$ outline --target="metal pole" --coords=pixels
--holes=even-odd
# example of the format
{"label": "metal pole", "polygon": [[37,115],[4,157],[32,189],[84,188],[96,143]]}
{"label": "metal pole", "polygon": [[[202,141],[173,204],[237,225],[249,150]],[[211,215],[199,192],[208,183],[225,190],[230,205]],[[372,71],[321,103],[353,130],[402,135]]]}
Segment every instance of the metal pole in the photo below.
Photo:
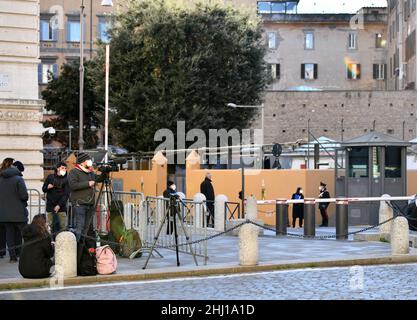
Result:
{"label": "metal pole", "polygon": [[339,240],[347,240],[348,238],[347,234],[348,232],[348,201],[345,199],[338,199],[336,202],[336,238]]}
{"label": "metal pole", "polygon": [[403,124],[402,128],[403,132],[402,130],[402,139],[405,140],[405,121],[403,121],[402,126]]}
{"label": "metal pole", "polygon": [[105,71],[106,75],[105,76],[105,152],[106,150],[105,158],[105,162],[109,161],[108,160],[108,130],[109,114],[108,116],[109,110],[109,67],[110,47],[108,43],[106,46],[106,54]]}
{"label": "metal pole", "polygon": [[71,137],[72,133],[72,129],[73,128],[69,127],[69,150],[71,153],[71,149],[72,135]]}
{"label": "metal pole", "polygon": [[341,124],[341,140],[343,143],[344,139],[344,120],[342,117]]}
{"label": "metal pole", "polygon": [[286,235],[287,234],[288,214],[288,204],[286,203],[286,199],[278,199],[276,202],[276,236],[282,235]]}
{"label": "metal pole", "polygon": [[261,115],[262,119],[261,120],[262,126],[261,124],[262,128],[262,138],[261,142],[262,141],[261,143],[263,148],[264,142],[264,123],[265,125],[264,120],[265,122],[264,117],[264,108],[265,110],[264,104],[262,104],[261,109]]}
{"label": "metal pole", "polygon": [[305,199],[304,206],[304,236],[315,236],[315,199],[311,198],[307,198],[309,199]]}
{"label": "metal pole", "polygon": [[83,25],[84,11],[84,1],[82,0],[82,3],[80,9],[80,65],[80,69],[79,67],[80,75],[80,81],[79,104],[79,142],[78,140],[79,146],[79,150],[82,151],[84,150],[83,125],[84,127],[83,110],[83,99],[84,81],[84,77],[83,48],[84,50],[83,45],[84,36],[83,38],[84,29]]}
{"label": "metal pole", "polygon": [[242,204],[242,218],[244,218],[245,214],[245,186],[244,167],[243,158],[242,161],[242,165],[241,169],[242,179],[242,200],[241,198]]}
{"label": "metal pole", "polygon": [[309,169],[310,157],[310,119],[308,119],[307,128],[308,137],[307,140],[307,169]]}

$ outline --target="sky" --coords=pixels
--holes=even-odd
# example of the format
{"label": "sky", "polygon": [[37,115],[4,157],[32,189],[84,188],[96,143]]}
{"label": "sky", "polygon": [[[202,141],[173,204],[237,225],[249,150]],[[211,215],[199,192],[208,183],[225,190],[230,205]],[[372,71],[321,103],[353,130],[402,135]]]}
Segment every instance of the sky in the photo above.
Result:
{"label": "sky", "polygon": [[298,7],[298,13],[353,13],[357,11],[362,7],[381,6],[387,6],[387,0],[301,0]]}

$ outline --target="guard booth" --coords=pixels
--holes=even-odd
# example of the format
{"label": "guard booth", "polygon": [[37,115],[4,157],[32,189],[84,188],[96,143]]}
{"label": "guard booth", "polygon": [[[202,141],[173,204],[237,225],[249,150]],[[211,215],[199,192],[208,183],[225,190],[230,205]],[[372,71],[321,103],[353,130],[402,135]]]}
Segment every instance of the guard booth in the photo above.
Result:
{"label": "guard booth", "polygon": [[[336,151],[335,179],[336,197],[379,197],[384,194],[388,194],[392,196],[402,196],[406,195],[406,171],[407,173],[406,162],[407,147],[412,144],[382,133],[372,132],[372,133],[346,141],[341,144],[341,148]],[[379,202],[356,202],[349,204],[349,225],[372,225],[378,223]]]}

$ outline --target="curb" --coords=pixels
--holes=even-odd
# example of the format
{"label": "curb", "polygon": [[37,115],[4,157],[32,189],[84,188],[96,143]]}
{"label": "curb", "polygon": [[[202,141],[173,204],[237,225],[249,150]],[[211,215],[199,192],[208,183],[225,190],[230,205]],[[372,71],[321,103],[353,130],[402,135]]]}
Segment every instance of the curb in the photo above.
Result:
{"label": "curb", "polygon": [[[320,259],[298,262],[284,261],[280,263],[251,266],[227,265],[229,266],[222,265],[207,267],[202,267],[198,269],[188,269],[176,271],[169,271],[161,272],[160,269],[144,271],[144,273],[130,274],[120,274],[100,276],[77,277],[64,280],[64,286],[69,286],[89,284],[137,281],[166,279],[170,279],[184,277],[194,277],[246,273],[252,273],[270,271],[310,268],[346,267],[359,265],[364,266],[390,264],[398,264],[417,263],[417,255],[411,255],[381,256],[363,258],[341,259],[328,260]],[[11,279],[0,280],[0,291],[35,288],[39,288],[49,286],[52,278],[35,280],[19,279],[16,282]]]}

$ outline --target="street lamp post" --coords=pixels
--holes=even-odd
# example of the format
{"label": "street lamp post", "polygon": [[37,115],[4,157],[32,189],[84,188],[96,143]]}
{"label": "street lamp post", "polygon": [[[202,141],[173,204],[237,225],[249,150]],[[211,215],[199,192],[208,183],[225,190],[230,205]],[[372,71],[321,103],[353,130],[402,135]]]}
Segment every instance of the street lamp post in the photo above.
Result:
{"label": "street lamp post", "polygon": [[[84,82],[84,11],[85,7],[84,4],[84,0],[82,0],[80,8],[80,66],[79,70],[80,72],[79,105],[79,139],[78,143],[80,152],[84,150],[84,143],[85,143],[83,135],[84,118],[83,116]],[[104,7],[109,7],[113,6],[112,0],[103,0],[100,5]]]}
{"label": "street lamp post", "polygon": [[84,23],[84,10],[85,8],[84,4],[84,0],[82,0],[80,9],[80,67],[79,69],[80,73],[79,104],[79,140],[78,142],[80,151],[84,151],[83,125],[84,120],[83,117],[83,110],[84,78],[84,65],[83,58],[84,60],[83,51],[83,45],[84,39],[83,35]]}
{"label": "street lamp post", "polygon": [[[246,105],[237,105],[233,103],[228,103],[227,106],[233,108],[260,108],[261,110],[261,119],[262,135],[261,144],[263,148],[264,142],[264,106],[263,102],[260,106],[254,105],[256,106]],[[244,169],[244,162],[242,156],[241,157],[241,162],[240,160],[241,166],[241,177],[242,183],[241,192],[242,200],[241,198],[242,206],[242,214],[244,217],[245,207],[244,209],[245,193],[245,183],[244,174],[245,176]],[[261,151],[262,153],[262,148]]]}

